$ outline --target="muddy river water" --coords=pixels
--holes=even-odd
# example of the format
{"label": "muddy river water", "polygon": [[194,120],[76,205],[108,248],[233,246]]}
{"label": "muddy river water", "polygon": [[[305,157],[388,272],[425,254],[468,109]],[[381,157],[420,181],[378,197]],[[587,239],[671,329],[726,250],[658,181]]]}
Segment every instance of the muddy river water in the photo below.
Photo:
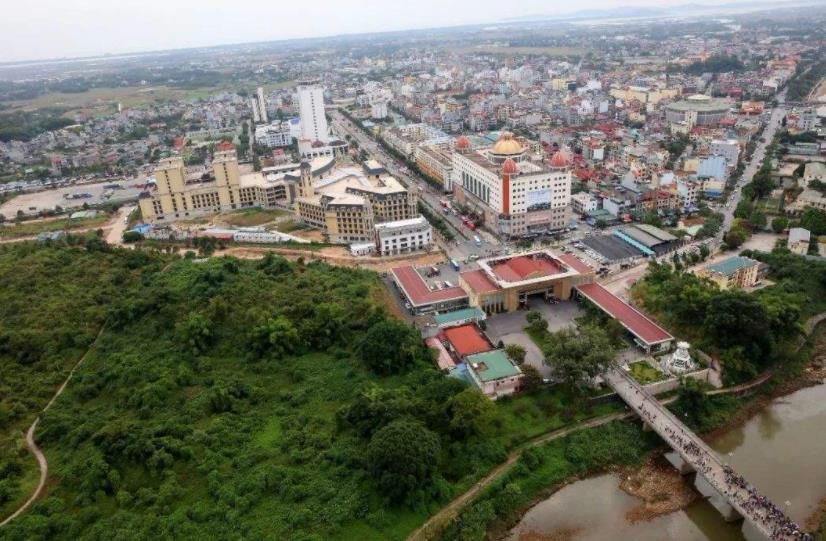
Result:
{"label": "muddy river water", "polygon": [[[826,385],[817,385],[777,399],[750,420],[717,438],[711,445],[722,457],[764,494],[786,510],[791,518],[801,524],[814,512],[820,500],[826,496]],[[715,541],[742,540],[739,523],[727,524],[710,504],[700,499],[683,510],[657,517],[651,521],[632,523],[626,519],[626,513],[640,504],[640,500],[620,490],[618,475],[608,474],[591,478],[568,485],[529,510],[507,537],[509,541],[531,540],[612,541],[710,540]]]}

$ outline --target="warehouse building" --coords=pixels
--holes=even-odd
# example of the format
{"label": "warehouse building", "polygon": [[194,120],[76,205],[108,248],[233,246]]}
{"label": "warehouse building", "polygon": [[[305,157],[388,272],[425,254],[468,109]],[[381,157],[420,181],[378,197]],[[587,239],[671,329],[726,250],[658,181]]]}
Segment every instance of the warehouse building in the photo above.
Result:
{"label": "warehouse building", "polygon": [[679,246],[679,239],[673,235],[657,227],[645,224],[635,224],[619,228],[613,232],[614,235],[635,248],[643,254],[647,256],[660,256],[673,250]]}

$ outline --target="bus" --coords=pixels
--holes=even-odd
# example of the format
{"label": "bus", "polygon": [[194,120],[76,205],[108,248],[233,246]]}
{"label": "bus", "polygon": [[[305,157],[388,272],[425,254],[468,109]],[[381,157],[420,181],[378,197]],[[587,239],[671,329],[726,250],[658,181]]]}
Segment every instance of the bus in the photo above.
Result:
{"label": "bus", "polygon": [[456,260],[452,259],[450,261],[451,268],[452,266],[454,270],[458,272],[460,270],[460,266],[458,262]]}

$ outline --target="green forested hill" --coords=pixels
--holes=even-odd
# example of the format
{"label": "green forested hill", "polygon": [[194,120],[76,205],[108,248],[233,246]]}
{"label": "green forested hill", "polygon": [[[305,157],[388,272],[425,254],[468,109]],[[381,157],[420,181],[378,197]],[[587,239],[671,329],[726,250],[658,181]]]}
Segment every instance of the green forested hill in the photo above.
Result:
{"label": "green forested hill", "polygon": [[[130,539],[402,539],[436,508],[502,460],[506,450],[531,436],[561,425],[559,396],[527,397],[497,405],[436,371],[416,332],[384,314],[379,278],[372,273],[317,264],[294,264],[274,256],[256,262],[216,257],[208,261],[174,260],[122,250],[110,251],[95,245],[75,248],[26,245],[0,252],[0,268],[18,286],[1,290],[10,307],[1,311],[4,336],[27,332],[29,322],[42,319],[34,344],[47,344],[32,357],[54,359],[39,372],[31,372],[28,356],[3,350],[2,374],[30,371],[3,401],[17,403],[28,384],[38,392],[20,418],[30,422],[55,385],[93,340],[103,319],[107,326],[64,393],[42,418],[36,437],[51,466],[47,494],[30,510],[0,531],[0,540]],[[18,461],[32,471],[34,463],[23,447],[4,450],[3,466]],[[5,424],[4,436],[19,442],[24,425]],[[68,343],[60,341],[67,334],[78,338]],[[39,285],[26,288],[26,277]]]}
{"label": "green forested hill", "polygon": [[109,252],[100,242],[76,239],[77,246],[46,247],[30,243],[0,246],[0,517],[4,517],[26,499],[36,483],[37,474],[34,460],[22,445],[24,432],[95,338],[103,324],[110,303],[118,297],[122,288],[150,277],[162,268],[163,258],[136,252]]}

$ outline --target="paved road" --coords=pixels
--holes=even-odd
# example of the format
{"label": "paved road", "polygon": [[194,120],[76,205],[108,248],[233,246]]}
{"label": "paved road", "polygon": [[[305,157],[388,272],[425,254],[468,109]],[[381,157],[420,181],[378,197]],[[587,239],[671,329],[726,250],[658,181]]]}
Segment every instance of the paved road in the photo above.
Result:
{"label": "paved road", "polygon": [[769,539],[788,540],[801,539],[794,532],[803,532],[783,512],[720,460],[716,453],[697,435],[687,427],[642,386],[620,369],[609,371],[605,376],[606,381],[641,418],[688,463],[712,485],[721,495],[725,495],[728,501],[737,512],[748,520]]}
{"label": "paved road", "polygon": [[777,95],[778,106],[774,109],[761,137],[764,142],[758,142],[751,159],[744,169],[743,175],[731,195],[726,206],[723,210],[724,218],[723,226],[716,236],[716,242],[721,243],[724,236],[729,230],[734,220],[734,212],[742,197],[742,187],[751,181],[762,165],[767,146],[773,141],[776,132],[787,112],[784,105],[786,90]]}
{"label": "paved road", "polygon": [[[381,162],[389,172],[410,190],[417,194],[419,198],[432,213],[439,216],[450,225],[457,239],[442,246],[450,257],[460,260],[465,260],[474,255],[484,257],[502,249],[502,243],[487,232],[478,230],[470,231],[454,213],[445,213],[440,201],[449,197],[442,191],[434,187],[384,150],[373,137],[351,122],[338,110],[330,109],[333,130],[340,134],[348,134],[358,142],[360,148],[367,151]],[[477,246],[473,236],[480,236],[481,246]]]}

